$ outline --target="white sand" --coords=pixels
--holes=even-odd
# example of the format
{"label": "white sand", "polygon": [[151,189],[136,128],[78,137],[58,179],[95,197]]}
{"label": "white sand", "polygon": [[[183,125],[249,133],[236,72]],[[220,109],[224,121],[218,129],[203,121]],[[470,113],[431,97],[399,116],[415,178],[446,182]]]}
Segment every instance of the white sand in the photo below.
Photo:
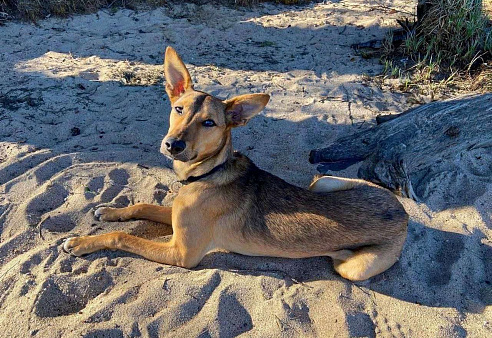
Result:
{"label": "white sand", "polygon": [[[381,112],[400,112],[412,106],[402,94],[384,92],[363,82],[363,74],[377,74],[382,68],[375,59],[367,60],[355,55],[349,45],[383,36],[401,14],[384,8],[388,6],[411,12],[414,2],[345,0],[297,7],[266,5],[253,9],[235,9],[213,6],[178,5],[151,11],[122,11],[41,21],[38,26],[11,22],[0,28],[0,206],[0,337],[138,337],[177,336],[182,337],[279,336],[484,337],[492,335],[492,268],[491,227],[492,184],[486,185],[485,194],[471,206],[437,211],[407,199],[402,201],[411,216],[408,240],[401,259],[395,267],[365,283],[355,284],[338,277],[327,258],[296,260],[246,257],[227,253],[209,254],[195,270],[157,264],[123,252],[101,252],[78,259],[61,252],[60,242],[71,234],[99,234],[118,229],[149,237],[168,235],[168,228],[154,224],[149,232],[144,227],[150,222],[104,223],[93,220],[93,207],[103,204],[122,206],[139,202],[170,204],[173,198],[168,188],[175,179],[168,162],[158,151],[161,139],[167,133],[169,106],[162,85],[162,61],[166,45],[174,46],[188,65],[197,88],[223,98],[253,92],[267,92],[273,97],[266,110],[246,127],[234,132],[235,147],[253,159],[261,167],[293,183],[306,187],[316,170],[307,160],[310,149],[324,147],[337,137],[374,125],[374,117]],[[354,167],[340,174],[353,177]]]}

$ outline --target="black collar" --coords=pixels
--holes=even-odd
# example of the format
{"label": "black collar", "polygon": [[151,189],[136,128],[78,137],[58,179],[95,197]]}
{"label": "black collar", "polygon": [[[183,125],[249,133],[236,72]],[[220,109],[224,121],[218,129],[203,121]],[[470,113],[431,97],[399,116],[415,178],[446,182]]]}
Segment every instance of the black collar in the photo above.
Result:
{"label": "black collar", "polygon": [[227,159],[225,162],[215,167],[208,172],[199,176],[191,176],[184,180],[177,181],[180,183],[184,185],[194,182],[198,181],[207,177],[211,175],[224,168],[227,162]]}

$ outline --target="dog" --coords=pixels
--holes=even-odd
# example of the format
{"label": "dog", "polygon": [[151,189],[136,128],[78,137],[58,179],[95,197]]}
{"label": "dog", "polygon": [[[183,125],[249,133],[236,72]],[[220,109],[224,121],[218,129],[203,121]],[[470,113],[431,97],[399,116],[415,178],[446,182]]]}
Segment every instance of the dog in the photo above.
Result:
{"label": "dog", "polygon": [[79,257],[102,249],[127,251],[156,262],[188,268],[194,268],[209,251],[221,249],[245,255],[296,258],[327,256],[332,258],[335,270],[343,277],[352,281],[365,280],[388,269],[398,260],[407,235],[408,216],[396,197],[389,191],[367,181],[318,175],[308,189],[300,188],[258,168],[249,158],[233,150],[231,142],[231,129],[245,125],[266,106],[270,98],[268,94],[251,94],[241,95],[224,101],[211,95],[194,89],[190,75],[184,63],[172,47],[166,47],[164,67],[167,93],[172,106],[169,131],[162,142],[160,151],[173,159],[173,169],[183,184],[173,202],[172,207],[141,204],[120,208],[100,207],[94,213],[102,221],[123,221],[131,219],[145,219],[172,225],[173,237],[167,242],[157,242],[137,237],[121,232],[113,232],[99,235],[68,238],[63,244],[64,251]]}

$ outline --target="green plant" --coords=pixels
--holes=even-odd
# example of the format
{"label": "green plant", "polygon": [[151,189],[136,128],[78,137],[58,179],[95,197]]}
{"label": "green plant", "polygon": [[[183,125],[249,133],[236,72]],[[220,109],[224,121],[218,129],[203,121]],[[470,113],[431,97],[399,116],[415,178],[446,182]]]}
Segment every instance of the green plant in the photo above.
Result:
{"label": "green plant", "polygon": [[409,32],[406,39],[404,43],[404,52],[405,54],[414,55],[418,53],[424,43],[424,38],[422,37],[417,37],[417,36],[414,31],[410,31],[412,32]]}
{"label": "green plant", "polygon": [[405,45],[407,52],[414,57],[418,54],[424,55],[421,61],[429,61],[433,60],[440,65],[444,65],[450,69],[457,68],[466,69],[470,63],[477,55],[491,52],[489,20],[482,10],[481,0],[429,0],[430,8],[417,27],[415,34],[409,38]]}
{"label": "green plant", "polygon": [[386,77],[397,78],[401,76],[402,72],[401,68],[397,65],[391,60],[385,60],[384,62],[384,66],[383,73],[385,76]]}
{"label": "green plant", "polygon": [[407,30],[407,37],[398,49],[388,43],[390,36],[384,40],[381,50],[381,61],[384,66],[383,73],[374,80],[384,86],[395,86],[395,81],[384,81],[391,78],[398,78],[397,88],[406,92],[410,92],[417,96],[422,95],[426,96],[425,103],[429,98],[432,100],[441,95],[445,96],[455,91],[467,91],[471,90],[488,91],[492,86],[492,24],[490,20],[482,9],[481,0],[427,0],[428,5],[426,15],[419,14],[420,21],[415,25],[402,26]]}
{"label": "green plant", "polygon": [[385,36],[385,37],[382,42],[381,50],[381,54],[382,58],[386,58],[395,52],[393,41],[394,36],[393,31],[389,31]]}

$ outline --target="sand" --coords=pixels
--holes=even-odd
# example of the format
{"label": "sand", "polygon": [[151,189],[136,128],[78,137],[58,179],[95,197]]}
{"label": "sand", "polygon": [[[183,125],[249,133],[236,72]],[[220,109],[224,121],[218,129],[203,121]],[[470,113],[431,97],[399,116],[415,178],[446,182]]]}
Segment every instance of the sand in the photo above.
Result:
{"label": "sand", "polygon": [[[415,105],[404,94],[385,91],[364,80],[364,75],[375,75],[383,70],[377,59],[365,59],[356,55],[349,45],[384,36],[403,12],[413,12],[415,3],[401,0],[385,1],[343,0],[289,7],[267,4],[250,9],[209,5],[175,4],[149,11],[101,11],[95,14],[64,19],[49,18],[34,24],[8,22],[0,28],[0,281],[0,337],[173,337],[295,337],[484,337],[492,335],[492,266],[491,229],[492,182],[484,180],[484,193],[471,205],[435,210],[424,203],[401,199],[411,217],[408,238],[400,261],[394,267],[364,283],[352,283],[336,275],[328,258],[296,260],[250,257],[220,252],[208,254],[198,267],[191,270],[150,262],[129,253],[104,251],[80,258],[73,257],[60,250],[63,239],[72,235],[100,234],[117,229],[162,241],[170,233],[167,227],[143,221],[107,223],[94,220],[93,209],[100,204],[122,206],[140,202],[170,205],[174,196],[171,163],[158,152],[161,140],[167,131],[170,107],[162,85],[162,63],[165,47],[172,44],[187,63],[197,88],[223,98],[254,92],[267,92],[273,97],[267,108],[245,127],[234,131],[234,146],[262,167],[292,183],[306,187],[317,169],[308,163],[309,150],[329,145],[335,138],[373,126],[378,113],[399,113]],[[338,174],[355,178],[355,165]]]}

